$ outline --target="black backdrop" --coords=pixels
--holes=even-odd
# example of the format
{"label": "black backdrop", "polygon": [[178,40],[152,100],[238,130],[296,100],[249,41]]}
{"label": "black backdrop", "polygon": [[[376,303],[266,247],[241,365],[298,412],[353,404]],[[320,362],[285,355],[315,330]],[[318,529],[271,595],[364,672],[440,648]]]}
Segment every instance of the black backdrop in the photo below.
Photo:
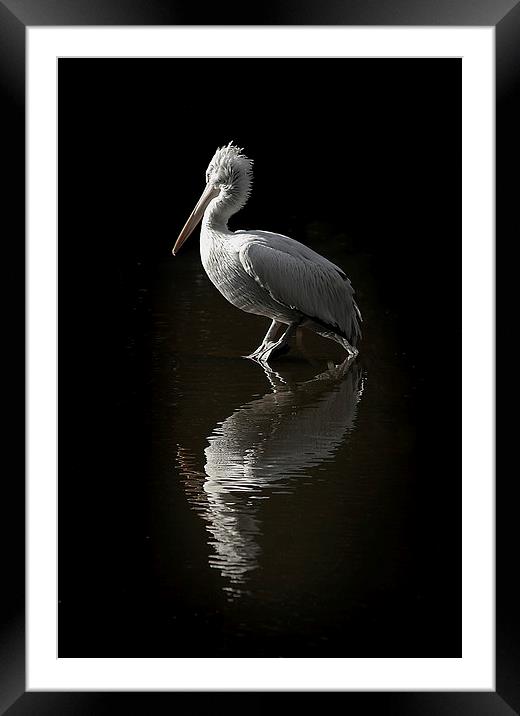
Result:
{"label": "black backdrop", "polygon": [[[59,404],[60,426],[59,524],[60,646],[67,644],[66,656],[153,656],[166,654],[126,652],[136,644],[128,627],[131,614],[117,614],[117,561],[134,559],[137,566],[145,560],[138,547],[121,552],[118,537],[125,521],[147,519],[132,495],[131,485],[145,458],[130,447],[149,429],[142,408],[147,393],[135,365],[129,366],[121,344],[131,322],[128,295],[156,262],[167,260],[177,234],[203,187],[205,168],[216,147],[234,139],[255,161],[255,189],[251,200],[234,222],[236,228],[264,228],[300,238],[302,227],[317,220],[335,230],[347,228],[351,250],[369,252],[375,281],[386,306],[399,316],[398,331],[402,347],[427,377],[415,404],[423,482],[437,526],[425,555],[439,570],[439,593],[460,605],[460,562],[455,559],[445,571],[435,558],[448,550],[460,555],[460,413],[446,397],[460,395],[461,304],[461,60],[339,60],[321,59],[117,60],[59,60]],[[105,653],[99,638],[111,630],[111,642],[121,644],[121,653]],[[127,490],[107,477],[115,472],[124,475]],[[461,634],[459,613],[451,619],[454,633]],[[67,611],[67,595],[75,594],[75,610]],[[147,332],[146,318],[134,329]],[[194,239],[185,250],[197,251]]]}

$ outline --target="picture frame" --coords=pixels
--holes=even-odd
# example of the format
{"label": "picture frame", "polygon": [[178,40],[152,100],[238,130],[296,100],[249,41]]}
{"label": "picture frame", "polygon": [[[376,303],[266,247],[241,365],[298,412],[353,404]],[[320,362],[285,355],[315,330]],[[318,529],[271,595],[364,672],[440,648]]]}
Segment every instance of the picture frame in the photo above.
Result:
{"label": "picture frame", "polygon": [[[496,27],[497,228],[504,234],[514,225],[514,187],[504,179],[515,165],[514,137],[515,121],[513,102],[517,98],[520,67],[520,4],[488,2],[470,8],[459,2],[457,6],[412,8],[393,6],[392,13],[380,3],[367,9],[346,7],[327,10],[327,3],[301,9],[297,18],[280,9],[271,13],[266,8],[248,13],[247,24],[418,25],[486,25]],[[3,66],[2,79],[3,113],[10,139],[10,153],[5,164],[6,174],[11,178],[8,189],[10,199],[4,205],[18,247],[22,246],[25,223],[22,217],[24,208],[25,134],[23,125],[25,73],[25,27],[41,25],[97,25],[190,24],[193,12],[177,3],[155,3],[140,12],[116,2],[104,3],[102,8],[89,8],[86,2],[67,3],[27,2],[0,2],[0,61]],[[387,713],[439,713],[506,714],[520,711],[519,663],[514,659],[518,649],[518,629],[508,550],[514,545],[514,487],[502,482],[497,492],[496,692],[406,693],[342,693],[345,707],[383,710]],[[0,713],[102,713],[115,705],[130,710],[170,710],[177,694],[109,694],[25,691],[24,598],[24,541],[22,524],[24,520],[24,490],[21,475],[10,483],[11,516],[3,527],[9,535],[8,575],[9,603],[2,617],[1,692]],[[205,20],[205,24],[245,24],[244,10],[232,18],[219,8],[218,18],[214,9]],[[206,700],[212,696],[199,694],[198,698]]]}

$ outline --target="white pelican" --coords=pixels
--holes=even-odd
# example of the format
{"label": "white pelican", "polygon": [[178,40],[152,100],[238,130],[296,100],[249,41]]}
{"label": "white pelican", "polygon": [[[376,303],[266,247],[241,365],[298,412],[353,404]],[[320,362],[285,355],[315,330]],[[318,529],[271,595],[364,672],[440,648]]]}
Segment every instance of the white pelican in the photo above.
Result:
{"label": "white pelican", "polygon": [[[284,350],[297,327],[305,327],[337,342],[352,356],[357,355],[356,345],[361,335],[360,328],[361,315],[354,299],[354,292],[348,278],[340,268],[303,244],[286,236],[265,231],[230,231],[227,225],[228,219],[245,205],[250,194],[252,181],[252,161],[231,143],[217,150],[206,171],[206,187],[175,243],[172,253],[176,254],[201,220],[200,251],[202,263],[209,278],[227,300],[241,310],[270,318],[272,322],[261,344],[249,357],[265,364],[277,353]],[[277,334],[283,326],[283,333],[277,338]]]}

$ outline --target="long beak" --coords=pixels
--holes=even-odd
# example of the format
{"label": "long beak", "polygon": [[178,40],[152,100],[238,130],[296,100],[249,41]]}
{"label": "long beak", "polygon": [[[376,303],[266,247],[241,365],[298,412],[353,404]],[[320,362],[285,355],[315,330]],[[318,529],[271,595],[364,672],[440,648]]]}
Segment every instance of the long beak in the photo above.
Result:
{"label": "long beak", "polygon": [[182,245],[188,238],[202,219],[204,212],[211,200],[219,194],[219,189],[207,184],[205,189],[179,235],[172,251],[173,255],[177,254]]}

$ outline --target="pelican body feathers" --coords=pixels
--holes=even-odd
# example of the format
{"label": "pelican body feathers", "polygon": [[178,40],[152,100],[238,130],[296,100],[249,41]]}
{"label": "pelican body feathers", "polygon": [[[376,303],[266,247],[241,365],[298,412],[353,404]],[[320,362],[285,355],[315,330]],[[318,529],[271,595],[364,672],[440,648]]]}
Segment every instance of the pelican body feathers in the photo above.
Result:
{"label": "pelican body feathers", "polygon": [[[286,236],[266,231],[230,231],[227,226],[228,219],[245,204],[251,188],[252,174],[251,163],[238,148],[230,144],[217,151],[208,168],[206,189],[176,242],[174,254],[201,219],[200,250],[202,264],[212,283],[231,304],[246,312],[264,316],[272,320],[272,324],[262,344],[250,357],[265,363],[286,345],[295,329],[301,325],[341,344],[350,355],[355,355],[361,334],[360,328],[361,316],[350,281],[341,268],[303,244]],[[285,330],[280,339],[275,337],[281,327]]]}

